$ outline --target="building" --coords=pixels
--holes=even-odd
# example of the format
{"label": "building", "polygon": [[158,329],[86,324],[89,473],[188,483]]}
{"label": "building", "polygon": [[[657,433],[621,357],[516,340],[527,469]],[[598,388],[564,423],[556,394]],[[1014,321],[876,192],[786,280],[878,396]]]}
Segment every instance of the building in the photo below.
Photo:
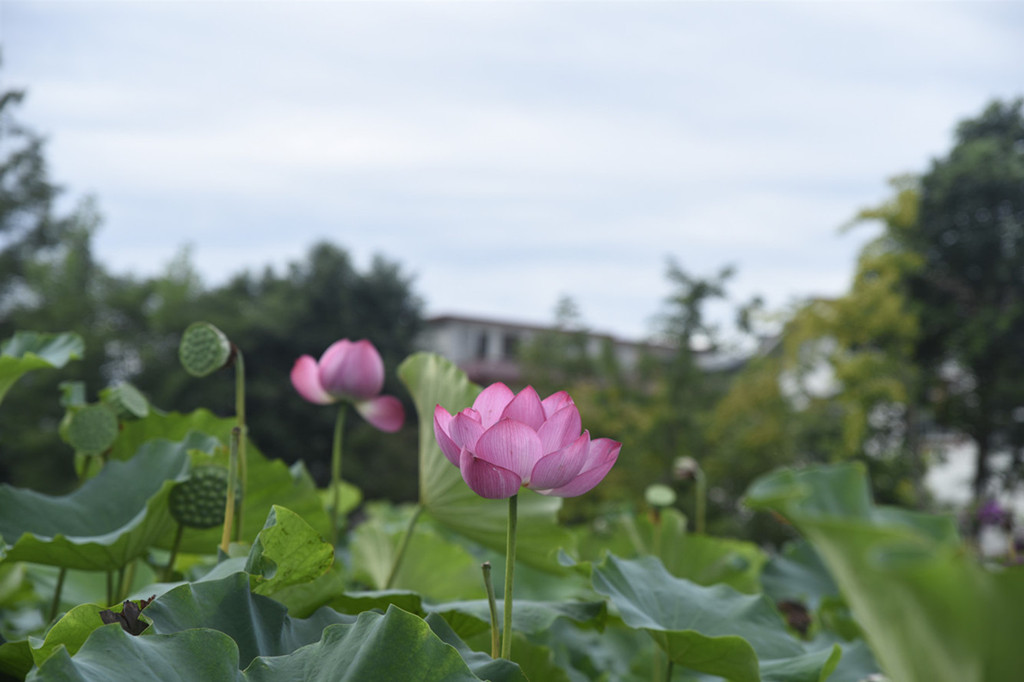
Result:
{"label": "building", "polygon": [[[463,316],[445,315],[427,319],[417,345],[423,350],[434,352],[451,360],[465,372],[472,381],[483,384],[499,381],[511,384],[520,383],[522,374],[519,351],[542,334],[557,331],[553,328],[492,319]],[[609,343],[621,368],[627,373],[636,367],[644,353],[669,358],[675,350],[668,346],[621,340],[606,334],[587,332],[586,352],[596,358]]]}

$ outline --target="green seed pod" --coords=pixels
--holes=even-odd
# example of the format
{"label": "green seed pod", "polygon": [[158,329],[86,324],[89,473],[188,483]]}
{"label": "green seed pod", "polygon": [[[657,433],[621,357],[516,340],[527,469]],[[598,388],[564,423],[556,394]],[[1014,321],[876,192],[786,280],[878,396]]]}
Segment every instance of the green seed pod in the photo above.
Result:
{"label": "green seed pod", "polygon": [[77,452],[88,455],[94,455],[102,453],[112,446],[119,432],[119,427],[116,415],[110,408],[103,404],[92,404],[71,412],[63,434],[66,440]]}
{"label": "green seed pod", "polygon": [[671,488],[662,484],[653,484],[648,486],[645,492],[645,499],[649,505],[653,507],[662,508],[672,506],[676,500],[676,492]]}
{"label": "green seed pod", "polygon": [[[214,527],[223,524],[226,501],[226,495],[228,479],[228,469],[218,466],[199,466],[192,469],[190,478],[178,484],[172,489],[169,499],[169,509],[172,516],[183,526],[202,529]],[[236,502],[240,492],[236,487]]]}
{"label": "green seed pod", "polygon": [[224,333],[212,324],[204,322],[194,322],[183,333],[179,348],[179,359],[185,370],[194,376],[201,377],[208,375],[225,366],[229,361],[232,350],[231,343]]}

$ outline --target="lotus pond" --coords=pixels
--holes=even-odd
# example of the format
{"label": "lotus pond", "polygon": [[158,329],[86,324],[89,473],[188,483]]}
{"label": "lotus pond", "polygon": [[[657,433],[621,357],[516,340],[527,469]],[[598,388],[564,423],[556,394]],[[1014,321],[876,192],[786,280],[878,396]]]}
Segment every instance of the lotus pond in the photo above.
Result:
{"label": "lotus pond", "polygon": [[[413,354],[396,369],[417,410],[419,441],[419,503],[402,506],[363,500],[359,490],[344,481],[341,427],[337,428],[331,485],[319,489],[301,462],[290,467],[246,438],[242,352],[205,324],[183,340],[182,361],[198,381],[229,381],[233,365],[238,393],[234,416],[160,411],[129,385],[107,388],[91,403],[84,386],[66,386],[61,434],[72,447],[81,484],[59,498],[0,484],[0,677],[41,681],[224,680],[619,681],[851,682],[885,679],[901,682],[1017,682],[1024,678],[1024,570],[1008,561],[983,561],[959,534],[955,519],[875,505],[863,468],[853,465],[779,470],[754,482],[744,504],[794,527],[802,538],[771,552],[748,542],[706,535],[657,493],[628,513],[611,513],[571,527],[558,521],[563,496],[587,493],[611,466],[629,466],[629,443],[613,444],[588,436],[571,415],[553,416],[572,402],[503,396],[504,417],[487,415],[493,402],[454,365],[437,355]],[[293,386],[312,403],[333,404],[387,430],[403,417],[379,390],[375,362],[348,346],[293,370]],[[3,343],[0,365],[0,409],[17,409],[17,379],[31,371],[57,371],[83,352],[77,335],[22,332]]]}

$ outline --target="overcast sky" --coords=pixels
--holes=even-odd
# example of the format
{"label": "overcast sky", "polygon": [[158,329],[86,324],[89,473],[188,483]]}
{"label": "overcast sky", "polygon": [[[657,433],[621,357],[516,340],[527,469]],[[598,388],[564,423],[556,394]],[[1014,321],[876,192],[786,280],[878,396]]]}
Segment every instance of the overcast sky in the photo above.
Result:
{"label": "overcast sky", "polygon": [[948,151],[957,120],[978,114],[991,99],[1024,95],[1024,3],[434,2],[69,2],[0,0],[1,85],[29,90],[19,117],[47,136],[52,175],[74,198],[94,193],[104,218],[95,252],[114,272],[159,273],[185,244],[209,286],[245,269],[299,260],[315,241],[328,239],[349,250],[361,269],[378,253],[403,265],[430,314],[456,313],[547,323],[561,294],[574,298],[590,326],[626,337],[644,337],[670,288],[664,274],[668,256],[695,274],[709,275],[728,263],[738,267],[731,291],[737,301],[760,292],[776,308],[802,297],[841,294],[849,284],[858,248],[878,231],[868,226],[842,235],[837,230],[861,208],[887,198],[889,176],[926,170],[931,159]]}

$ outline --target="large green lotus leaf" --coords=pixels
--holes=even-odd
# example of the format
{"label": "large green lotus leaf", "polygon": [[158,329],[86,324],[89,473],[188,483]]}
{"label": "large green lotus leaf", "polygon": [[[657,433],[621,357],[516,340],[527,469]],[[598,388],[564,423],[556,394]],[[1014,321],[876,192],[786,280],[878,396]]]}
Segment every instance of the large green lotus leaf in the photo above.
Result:
{"label": "large green lotus leaf", "polygon": [[307,619],[289,618],[286,608],[275,600],[251,592],[247,573],[236,573],[223,579],[184,584],[157,598],[142,612],[152,623],[151,630],[156,634],[168,634],[195,628],[211,628],[229,635],[237,645],[239,659],[244,667],[257,656],[277,656],[289,653],[299,647],[316,642],[325,626],[330,624],[352,622],[354,618],[329,609],[320,609]]}
{"label": "large green lotus leaf", "polygon": [[31,648],[27,640],[0,643],[0,679],[4,679],[5,675],[15,679],[24,679],[34,664]]}
{"label": "large green lotus leaf", "polygon": [[[653,655],[657,646],[646,632],[627,627],[617,619],[609,619],[608,626],[601,632],[577,627],[569,621],[561,620],[555,622],[544,638],[545,644],[551,649],[560,668],[572,673],[571,680],[602,680],[618,682],[649,682],[656,677],[653,668],[654,659],[663,657]],[[678,682],[682,677],[682,670],[678,666],[672,682]],[[692,677],[686,676],[686,682],[692,682]]]}
{"label": "large green lotus leaf", "polygon": [[183,445],[161,441],[141,451],[132,460],[111,462],[94,478],[87,481],[77,490],[66,496],[53,497],[0,484],[0,535],[7,544],[7,560],[26,561],[79,569],[105,571],[124,567],[132,560],[143,555],[156,539],[172,530],[175,524],[167,509],[167,498],[175,482],[186,479],[189,463],[188,456]]}
{"label": "large green lotus leaf", "polygon": [[873,505],[863,466],[853,464],[796,471],[783,470],[754,481],[745,498],[751,507],[771,509],[789,518],[818,551],[844,595],[885,673],[895,680],[927,680],[931,682],[1008,682],[1020,680],[1024,664],[1024,647],[1020,646],[1019,635],[1024,629],[1024,571],[1018,568],[995,571],[982,567],[960,540],[953,519]]}
{"label": "large green lotus leaf", "polygon": [[[437,532],[420,523],[414,529],[392,585],[393,589],[414,591],[434,600],[462,599],[483,594],[484,590],[480,562],[463,546],[442,538]],[[381,590],[385,588],[405,533],[404,524],[396,528],[376,515],[354,530],[351,546],[353,575],[356,579],[364,581],[373,589]]]}
{"label": "large green lotus leaf", "polygon": [[777,602],[787,600],[802,602],[812,611],[817,609],[825,599],[839,596],[839,589],[820,557],[811,544],[802,539],[785,544],[780,553],[772,557],[763,568],[761,575],[761,581],[765,594]]}
{"label": "large green lotus leaf", "polygon": [[[519,632],[514,632],[511,650],[511,656],[526,678],[530,680],[541,680],[545,682],[572,682],[566,669],[559,665],[552,650],[543,644],[535,643]],[[478,652],[490,651],[491,643],[491,637],[488,630],[466,640],[466,645]],[[613,679],[606,676],[600,679]]]}
{"label": "large green lotus leaf", "polygon": [[659,522],[655,523],[650,515],[623,515],[611,518],[609,523],[599,528],[583,527],[576,530],[581,559],[597,562],[606,551],[623,558],[632,558],[649,554],[659,557],[668,571],[674,576],[687,579],[702,585],[721,583],[727,584],[742,592],[753,594],[760,592],[759,576],[766,559],[764,552],[754,544],[737,540],[689,533],[686,528],[686,519],[680,511],[674,508],[661,509]]}
{"label": "large green lotus leaf", "polygon": [[[251,543],[262,527],[274,504],[286,507],[300,516],[324,537],[329,533],[330,521],[320,502],[315,484],[300,461],[289,468],[283,461],[267,459],[249,442],[246,447],[247,475],[247,493],[245,498],[242,542]],[[112,451],[111,457],[115,459],[130,459],[144,444],[155,438],[178,440],[195,437],[189,434],[201,433],[208,437],[203,446],[193,447],[208,454],[203,459],[193,453],[194,464],[214,464],[227,466],[230,433],[235,424],[234,419],[217,417],[205,409],[186,414],[175,413],[163,414],[152,412],[145,418],[127,422]],[[183,553],[211,553],[220,543],[222,530],[219,526],[205,530],[186,528],[179,551]],[[345,485],[342,490],[343,507],[350,508],[359,503],[360,495],[356,487]],[[158,546],[169,550],[173,542],[175,531],[173,527],[159,539]]]}
{"label": "large green lotus leaf", "polygon": [[473,682],[478,680],[456,649],[440,639],[423,619],[391,606],[384,615],[370,612],[362,613],[354,624],[332,626],[324,629],[322,639],[315,645],[304,647],[287,656],[258,658],[244,671],[249,682],[280,682],[289,680],[315,682],[364,682],[372,680],[415,680],[419,682]]}
{"label": "large green lotus leaf", "polygon": [[[419,418],[420,502],[437,522],[482,545],[501,551],[505,549],[508,503],[504,500],[489,500],[479,497],[465,484],[458,469],[448,461],[435,441],[433,419],[435,406],[439,404],[453,413],[470,406],[480,390],[451,362],[435,354],[417,353],[406,359],[398,368],[398,374],[414,399]],[[552,554],[560,547],[571,547],[573,539],[570,534],[557,524],[557,514],[562,502],[560,498],[542,496],[524,489],[518,496],[518,532],[517,559],[541,568],[559,571]]]}
{"label": "large green lotus leaf", "polygon": [[[30,644],[39,644],[31,649],[32,656],[36,665],[40,665],[60,646],[65,646],[70,654],[77,652],[92,632],[103,625],[99,613],[107,607],[94,604],[80,604],[69,611],[48,631],[41,643],[30,640]],[[122,607],[117,605],[113,610],[120,611]]]}
{"label": "large green lotus leaf", "polygon": [[[607,617],[606,602],[540,602],[516,599],[513,610],[513,630],[526,634],[537,634],[546,632],[558,618],[564,618],[595,627],[602,628]],[[426,607],[429,611],[443,616],[456,633],[464,639],[490,629],[490,616],[489,605],[486,600],[476,600],[431,604]],[[499,600],[497,604],[499,622],[503,622],[503,600]]]}
{"label": "large green lotus leaf", "polygon": [[801,644],[787,634],[782,618],[765,597],[743,594],[725,585],[706,587],[670,575],[655,557],[644,557],[634,560],[623,560],[609,554],[603,563],[593,569],[593,588],[612,599],[626,625],[647,631],[675,663],[694,670],[724,677],[735,682],[757,682],[763,679],[816,682],[825,679],[838,662],[840,654],[838,647],[808,654]]}
{"label": "large green lotus leaf", "polygon": [[80,359],[84,352],[84,342],[78,334],[72,333],[49,334],[26,331],[19,331],[0,345],[0,403],[8,391],[19,378],[29,371],[45,368],[60,368],[73,359]]}
{"label": "large green lotus leaf", "polygon": [[[167,634],[129,635],[116,625],[103,626],[92,633],[74,656],[61,646],[27,678],[35,682],[133,682],[140,679],[179,680],[183,682],[327,682],[364,682],[368,680],[406,680],[414,670],[419,682],[475,682],[483,678],[474,675],[454,645],[441,640],[424,620],[393,607],[385,614],[365,613],[353,622],[331,624],[316,631],[317,638],[307,646],[296,644],[282,654],[256,657],[244,672],[239,672],[239,648],[230,635],[216,629],[195,627]],[[518,682],[526,678],[516,674],[518,668],[506,662],[488,666],[478,659],[473,662],[495,682]],[[268,628],[262,633],[276,645],[280,635]],[[234,600],[225,606],[238,605]]]}
{"label": "large green lotus leaf", "polygon": [[336,596],[326,605],[343,613],[357,614],[369,610],[383,610],[393,605],[412,613],[423,616],[426,612],[422,603],[422,597],[417,593],[404,590],[383,590],[379,591],[350,591]]}
{"label": "large green lotus leaf", "polygon": [[[519,665],[503,659],[494,659],[486,653],[475,651],[462,641],[443,618],[439,614],[431,613],[426,617],[425,621],[434,633],[444,642],[454,647],[475,675],[480,678],[492,682],[529,682]],[[547,682],[557,682],[549,677],[534,677],[538,680],[543,679]]]}
{"label": "large green lotus leaf", "polygon": [[134,682],[141,679],[163,680],[179,682],[228,682],[245,680],[238,668],[238,648],[229,636],[217,631],[205,629],[194,629],[169,635],[131,636],[116,624],[103,626],[92,633],[78,652],[72,657],[65,648],[59,648],[40,666],[32,671],[26,679],[32,682]]}
{"label": "large green lotus leaf", "polygon": [[253,587],[254,592],[269,596],[286,587],[312,581],[325,573],[334,562],[334,548],[328,543],[307,523],[298,515],[286,508],[274,505],[267,517],[266,523],[255,539],[245,566],[246,573],[258,576],[258,581]]}
{"label": "large green lotus leaf", "polygon": [[336,561],[324,574],[311,581],[293,585],[279,589],[272,596],[287,607],[288,613],[294,617],[307,617],[321,607],[329,604],[333,598],[344,593],[349,581],[346,577],[346,569],[342,562]]}

